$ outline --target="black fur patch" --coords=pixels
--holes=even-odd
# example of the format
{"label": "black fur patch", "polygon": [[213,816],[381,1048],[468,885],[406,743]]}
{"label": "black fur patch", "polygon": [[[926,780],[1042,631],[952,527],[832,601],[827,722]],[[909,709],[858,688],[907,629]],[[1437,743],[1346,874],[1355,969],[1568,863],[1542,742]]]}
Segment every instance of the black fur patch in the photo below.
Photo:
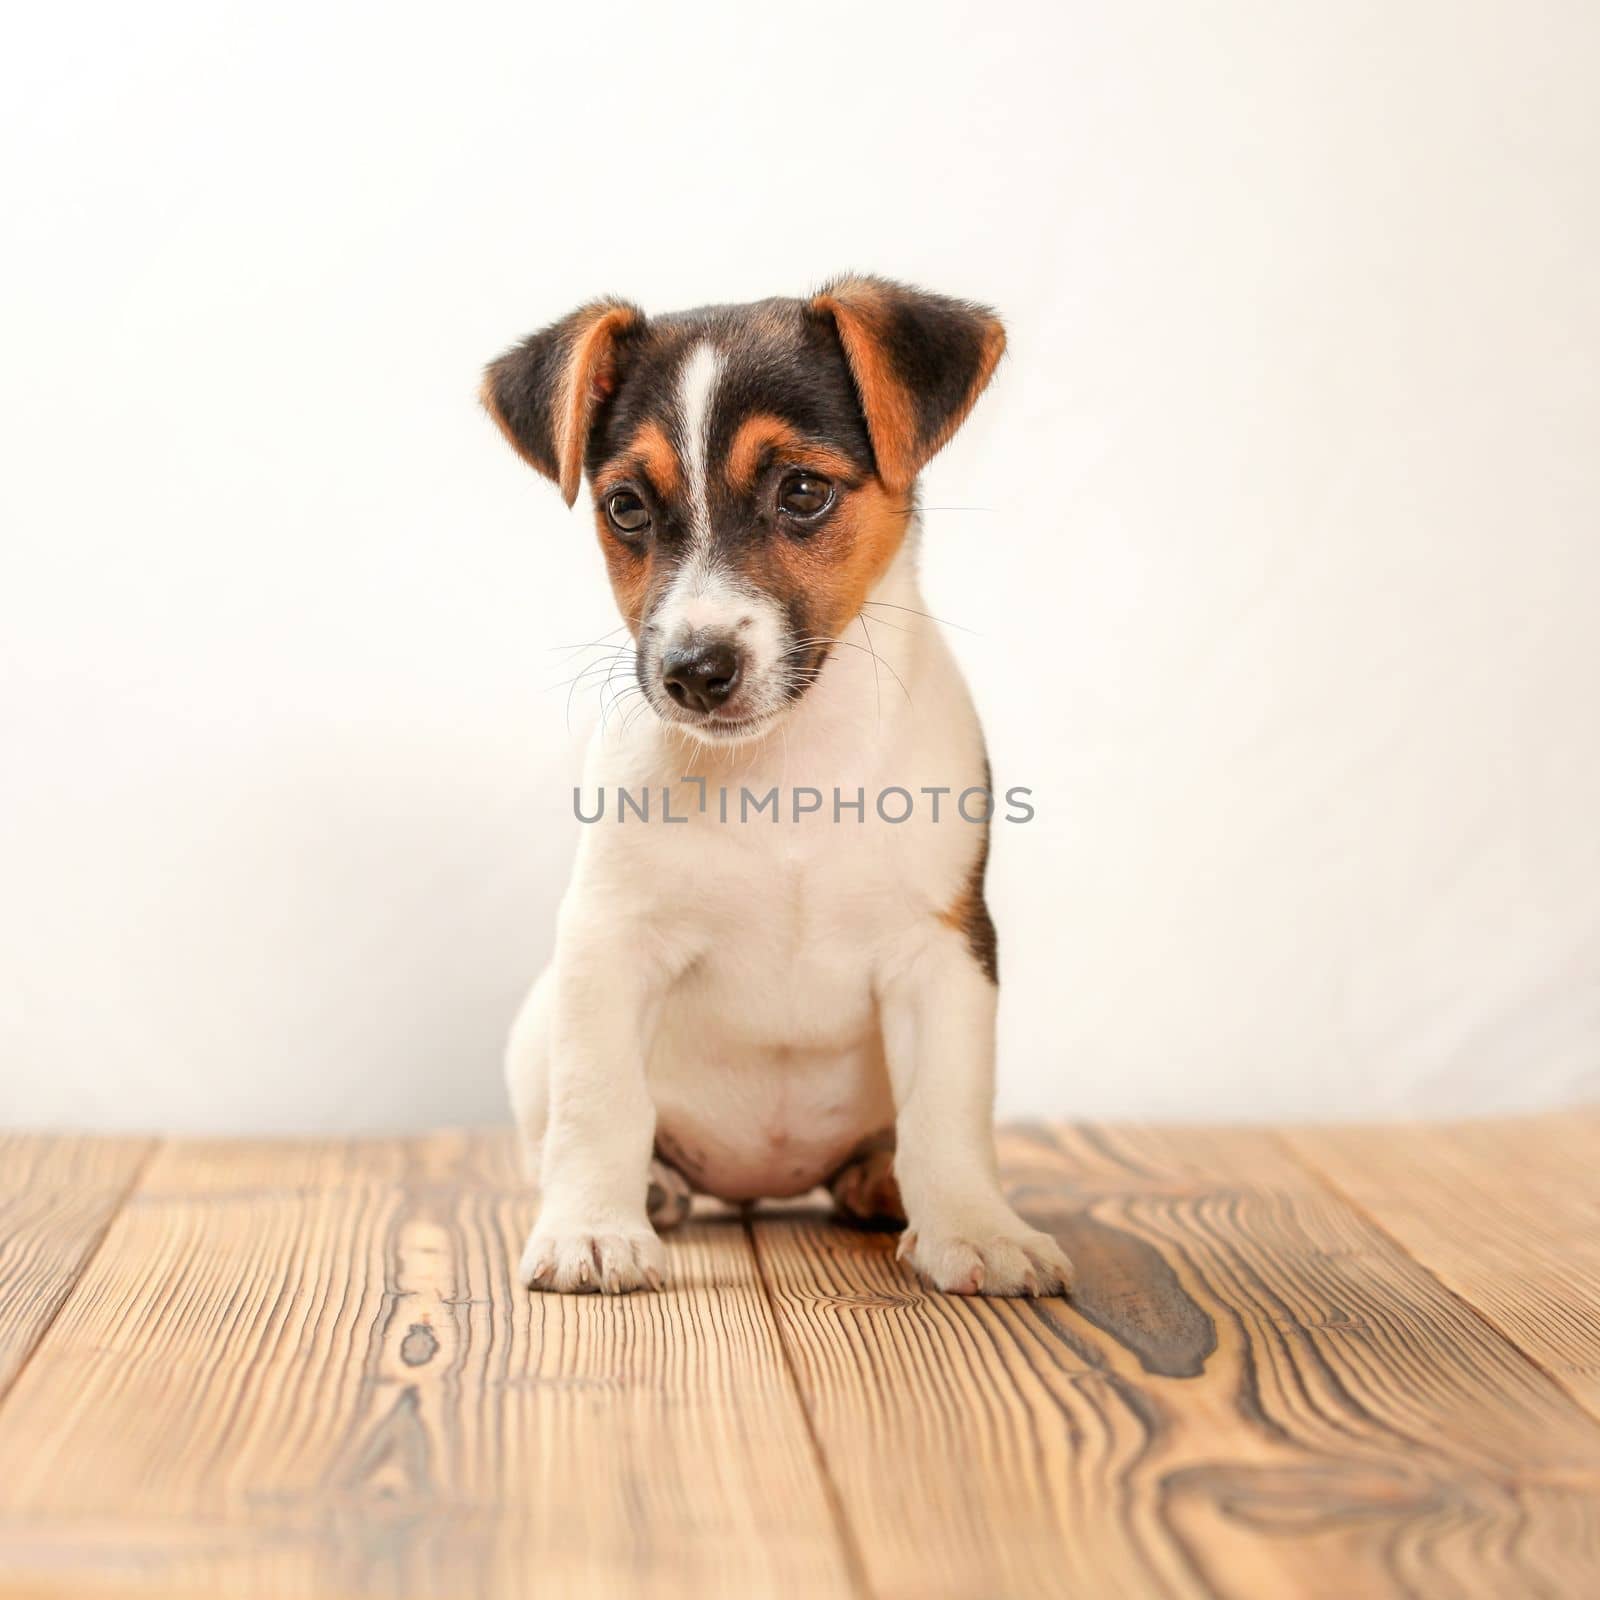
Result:
{"label": "black fur patch", "polygon": [[982,327],[973,314],[974,309],[946,298],[907,290],[904,298],[893,303],[883,330],[883,345],[894,372],[914,403],[920,436],[925,446],[932,446],[970,397],[982,363],[984,351]]}
{"label": "black fur patch", "polygon": [[961,927],[968,946],[983,973],[991,983],[998,984],[998,945],[997,932],[984,898],[984,883],[989,852],[988,830],[986,825],[978,856],[970,873]]}
{"label": "black fur patch", "polygon": [[[991,983],[998,984],[998,943],[997,932],[986,903],[984,891],[990,848],[990,823],[982,824],[982,837],[961,904],[962,911],[959,927],[979,968]],[[986,758],[984,766],[984,787],[992,793],[992,775]]]}

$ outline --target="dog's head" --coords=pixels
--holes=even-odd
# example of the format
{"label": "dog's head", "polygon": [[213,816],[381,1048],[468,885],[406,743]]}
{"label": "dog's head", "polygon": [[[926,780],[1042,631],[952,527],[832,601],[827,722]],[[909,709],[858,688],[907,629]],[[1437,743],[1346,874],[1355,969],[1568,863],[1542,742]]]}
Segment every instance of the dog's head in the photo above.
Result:
{"label": "dog's head", "polygon": [[487,369],[482,399],[512,445],[574,504],[583,473],[590,481],[599,536],[619,608],[635,641],[638,683],[656,713],[706,739],[736,741],[764,730],[803,694],[903,542],[918,471],[956,430],[987,383],[1006,342],[999,321],[985,308],[874,279],[850,277],[806,300],[780,299],[648,318],[632,305],[611,300],[589,304],[507,352]]}

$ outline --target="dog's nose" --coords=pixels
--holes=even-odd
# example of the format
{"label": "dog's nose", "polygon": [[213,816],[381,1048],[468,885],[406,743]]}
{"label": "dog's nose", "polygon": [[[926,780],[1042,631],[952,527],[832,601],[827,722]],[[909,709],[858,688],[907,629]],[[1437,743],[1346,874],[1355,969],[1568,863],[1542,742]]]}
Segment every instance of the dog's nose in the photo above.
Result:
{"label": "dog's nose", "polygon": [[703,714],[711,712],[729,699],[738,683],[741,671],[741,656],[729,641],[714,640],[667,650],[662,656],[661,677],[667,694],[680,706]]}

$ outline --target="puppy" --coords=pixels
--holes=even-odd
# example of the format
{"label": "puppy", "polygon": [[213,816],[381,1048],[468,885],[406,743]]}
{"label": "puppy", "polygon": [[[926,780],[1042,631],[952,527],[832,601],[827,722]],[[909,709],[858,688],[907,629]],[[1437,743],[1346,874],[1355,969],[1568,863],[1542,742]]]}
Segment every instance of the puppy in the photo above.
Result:
{"label": "puppy", "polygon": [[1002,1197],[992,1138],[997,939],[983,899],[988,827],[970,794],[988,789],[984,740],[963,679],[917,588],[915,479],[977,402],[1005,347],[1002,325],[987,308],[874,279],[849,277],[812,296],[650,317],[621,301],[595,301],[515,347],[487,368],[482,400],[511,445],[573,505],[584,474],[640,700],[591,741],[581,794],[604,812],[585,828],[552,959],[513,1025],[506,1070],[520,1137],[540,1191],[539,1213],[520,1265],[527,1286],[560,1291],[659,1288],[667,1269],[658,1231],[686,1214],[690,1189],[735,1202],[799,1195],[825,1182],[852,1216],[905,1220],[900,1255],[941,1291],[1037,1295],[1065,1290],[1072,1268],[1051,1237],[1025,1225]]}

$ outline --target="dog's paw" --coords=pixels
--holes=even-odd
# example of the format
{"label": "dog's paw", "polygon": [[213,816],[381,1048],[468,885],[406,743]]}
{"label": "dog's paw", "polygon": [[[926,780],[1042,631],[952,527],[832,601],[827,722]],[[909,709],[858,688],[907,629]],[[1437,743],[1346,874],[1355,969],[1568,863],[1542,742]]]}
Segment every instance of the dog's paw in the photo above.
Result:
{"label": "dog's paw", "polygon": [[982,1226],[959,1223],[918,1227],[915,1221],[902,1237],[897,1253],[937,1289],[961,1295],[1042,1296],[1069,1292],[1073,1278],[1072,1263],[1050,1235],[1027,1226],[1020,1218],[1008,1213],[998,1219],[988,1218]]}
{"label": "dog's paw", "polygon": [[693,1203],[692,1189],[688,1181],[676,1167],[658,1156],[651,1160],[647,1194],[647,1215],[652,1226],[660,1233],[681,1225],[689,1217]]}
{"label": "dog's paw", "polygon": [[892,1133],[864,1141],[828,1181],[828,1189],[836,1209],[843,1219],[865,1226],[877,1226],[905,1222],[905,1213],[894,1169],[895,1147]]}
{"label": "dog's paw", "polygon": [[547,1228],[540,1224],[529,1237],[518,1269],[521,1282],[530,1289],[570,1293],[621,1293],[646,1288],[661,1289],[666,1273],[665,1251],[658,1236],[648,1226],[623,1229],[612,1226]]}

